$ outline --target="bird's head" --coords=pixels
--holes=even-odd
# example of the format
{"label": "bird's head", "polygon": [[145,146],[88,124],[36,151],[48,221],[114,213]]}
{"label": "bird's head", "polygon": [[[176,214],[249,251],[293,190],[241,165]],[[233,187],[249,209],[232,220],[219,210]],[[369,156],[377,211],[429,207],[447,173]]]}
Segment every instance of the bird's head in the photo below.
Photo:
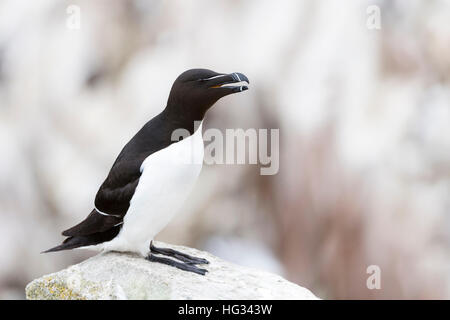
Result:
{"label": "bird's head", "polygon": [[249,80],[244,74],[236,72],[228,74],[220,73],[205,69],[191,69],[183,73],[175,80],[170,93],[168,101],[168,107],[172,107],[178,112],[191,113],[197,117],[203,117],[207,110],[216,102],[221,98],[227,95],[248,90],[247,86],[242,84],[243,81],[249,84]]}

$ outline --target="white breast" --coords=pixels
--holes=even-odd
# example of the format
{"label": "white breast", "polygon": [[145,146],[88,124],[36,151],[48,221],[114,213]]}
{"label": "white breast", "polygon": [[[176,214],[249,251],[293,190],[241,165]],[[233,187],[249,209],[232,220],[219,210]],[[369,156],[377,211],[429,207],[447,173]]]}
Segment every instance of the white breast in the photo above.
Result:
{"label": "white breast", "polygon": [[123,226],[118,236],[103,246],[105,250],[134,251],[143,255],[147,254],[150,241],[168,224],[183,204],[195,183],[200,173],[203,161],[204,149],[202,134],[202,126],[200,125],[196,132],[187,138],[151,155],[142,163],[139,183],[130,202],[130,206],[125,217]]}

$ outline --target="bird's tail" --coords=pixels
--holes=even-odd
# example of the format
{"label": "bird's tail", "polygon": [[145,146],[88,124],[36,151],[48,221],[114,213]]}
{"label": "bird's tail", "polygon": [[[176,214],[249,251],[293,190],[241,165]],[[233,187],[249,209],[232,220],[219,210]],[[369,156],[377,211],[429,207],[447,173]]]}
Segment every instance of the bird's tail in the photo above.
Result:
{"label": "bird's tail", "polygon": [[84,246],[86,246],[86,241],[81,241],[83,240],[79,238],[87,238],[85,237],[78,237],[74,236],[76,237],[69,237],[64,240],[61,244],[45,251],[41,252],[42,253],[46,253],[59,251],[72,249]]}
{"label": "bird's tail", "polygon": [[46,253],[72,249],[82,247],[100,244],[100,243],[112,240],[119,232],[122,226],[123,225],[118,225],[103,232],[99,232],[87,235],[81,235],[71,236],[65,239],[61,244],[57,246],[40,253]]}

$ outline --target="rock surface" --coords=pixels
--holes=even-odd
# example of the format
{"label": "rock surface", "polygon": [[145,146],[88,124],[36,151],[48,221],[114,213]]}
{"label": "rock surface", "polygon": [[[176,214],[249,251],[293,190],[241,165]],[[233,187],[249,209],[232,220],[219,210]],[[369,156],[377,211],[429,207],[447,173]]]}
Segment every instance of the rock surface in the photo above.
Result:
{"label": "rock surface", "polygon": [[169,245],[159,242],[156,246],[173,248],[191,255],[208,259],[210,264],[205,267],[209,272],[204,276],[180,270],[176,268],[157,263],[150,262],[137,255],[111,252],[102,253],[78,264],[58,272],[44,276],[29,283],[26,288],[26,299],[319,299],[308,290],[286,280],[279,276],[266,272],[239,266],[222,260],[208,253],[185,247]]}

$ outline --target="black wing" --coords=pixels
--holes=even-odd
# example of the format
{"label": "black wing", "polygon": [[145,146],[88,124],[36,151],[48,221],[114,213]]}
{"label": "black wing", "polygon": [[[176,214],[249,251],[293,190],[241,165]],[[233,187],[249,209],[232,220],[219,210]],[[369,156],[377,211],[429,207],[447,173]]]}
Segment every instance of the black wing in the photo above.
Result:
{"label": "black wing", "polygon": [[107,216],[100,213],[94,208],[87,218],[77,225],[61,233],[65,236],[86,236],[95,233],[107,231],[121,223],[129,207],[131,199],[138,184],[141,173],[140,168],[143,159],[137,159],[129,161],[119,161],[114,164],[107,178],[101,186],[95,198],[95,207],[103,213],[109,214]]}
{"label": "black wing", "polygon": [[[67,230],[63,231],[63,236],[85,236],[107,231],[121,223],[130,205],[130,201],[138,184],[141,175],[140,168],[143,161],[151,154],[169,146],[172,142],[171,137],[173,130],[177,128],[176,124],[168,125],[171,124],[164,119],[163,112],[148,122],[124,147],[114,163],[106,179],[97,193],[95,200],[95,207],[86,219],[77,225]],[[102,215],[96,209],[109,215]]]}

